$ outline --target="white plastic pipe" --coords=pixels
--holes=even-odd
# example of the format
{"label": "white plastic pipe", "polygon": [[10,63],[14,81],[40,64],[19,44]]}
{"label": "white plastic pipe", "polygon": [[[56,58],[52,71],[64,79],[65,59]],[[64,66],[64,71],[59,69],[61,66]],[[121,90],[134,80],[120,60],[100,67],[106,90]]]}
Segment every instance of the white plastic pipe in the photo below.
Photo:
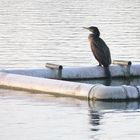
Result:
{"label": "white plastic pipe", "polygon": [[76,82],[71,82],[59,80],[48,79],[36,77],[27,76],[23,75],[12,74],[8,73],[0,72],[0,85],[9,87],[18,88],[29,90],[33,90],[45,92],[52,94],[63,95],[67,96],[80,97],[87,99],[87,98],[93,100],[126,100],[133,99],[137,100],[140,99],[140,86],[124,86],[126,85],[120,86],[106,86],[99,84],[95,85],[89,84],[80,83]]}
{"label": "white plastic pipe", "polygon": [[27,76],[23,75],[20,75],[8,73],[0,72],[0,85],[3,86],[11,87],[16,88],[30,90],[46,92],[48,93],[61,95],[70,96],[78,97],[87,98],[90,91],[93,85],[89,84],[78,83],[65,81],[59,80],[55,80],[43,78]]}
{"label": "white plastic pipe", "polygon": [[99,85],[95,85],[97,86],[93,87],[90,93],[90,97],[88,98],[92,98],[92,97],[96,100],[125,100],[136,99],[140,99],[140,86],[128,86],[124,85],[120,86],[109,86]]}
{"label": "white plastic pipe", "polygon": [[[103,67],[95,66],[93,67],[64,67],[62,70],[62,75],[61,79],[65,79],[69,80],[74,79],[87,79],[102,78],[106,77],[104,73],[104,71]],[[47,68],[37,69],[39,68],[24,69],[18,68],[20,69],[2,69],[1,72],[7,72],[16,74],[29,75],[27,76],[41,77],[46,78],[59,79],[59,75],[58,70],[51,69]],[[140,65],[138,64],[134,64],[130,66],[131,67],[116,65],[112,65],[109,67],[111,74],[112,77],[125,77],[129,76],[129,74],[133,77],[140,76]]]}

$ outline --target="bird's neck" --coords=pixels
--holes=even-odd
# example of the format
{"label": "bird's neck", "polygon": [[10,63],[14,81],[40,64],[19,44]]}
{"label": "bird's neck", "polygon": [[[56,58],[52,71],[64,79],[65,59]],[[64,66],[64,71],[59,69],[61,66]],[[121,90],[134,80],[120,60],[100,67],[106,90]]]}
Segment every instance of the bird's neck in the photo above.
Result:
{"label": "bird's neck", "polygon": [[99,35],[95,34],[89,34],[89,35],[88,39],[91,40],[100,38],[99,37]]}
{"label": "bird's neck", "polygon": [[97,34],[91,33],[93,34],[89,34],[94,38],[99,38],[99,35]]}

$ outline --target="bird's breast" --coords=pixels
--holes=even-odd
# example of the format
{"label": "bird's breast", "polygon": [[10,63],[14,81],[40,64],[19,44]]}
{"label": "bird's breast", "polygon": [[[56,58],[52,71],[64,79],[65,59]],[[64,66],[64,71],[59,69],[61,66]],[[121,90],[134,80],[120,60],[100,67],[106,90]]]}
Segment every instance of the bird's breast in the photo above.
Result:
{"label": "bird's breast", "polygon": [[94,39],[92,35],[91,34],[88,36],[88,40],[90,44],[93,43]]}

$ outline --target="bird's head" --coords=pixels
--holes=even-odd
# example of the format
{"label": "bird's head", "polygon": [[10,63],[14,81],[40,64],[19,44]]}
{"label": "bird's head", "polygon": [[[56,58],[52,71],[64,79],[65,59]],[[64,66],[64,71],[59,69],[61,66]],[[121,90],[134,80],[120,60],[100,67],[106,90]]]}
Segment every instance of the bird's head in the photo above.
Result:
{"label": "bird's head", "polygon": [[99,29],[96,27],[93,26],[89,27],[83,27],[83,28],[88,30],[92,32],[94,35],[99,37],[100,35]]}

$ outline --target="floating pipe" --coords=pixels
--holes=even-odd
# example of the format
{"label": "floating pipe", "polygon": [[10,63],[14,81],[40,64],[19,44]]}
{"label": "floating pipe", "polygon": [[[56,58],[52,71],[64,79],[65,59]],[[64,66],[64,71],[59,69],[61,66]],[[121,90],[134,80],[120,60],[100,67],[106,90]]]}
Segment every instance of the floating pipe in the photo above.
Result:
{"label": "floating pipe", "polygon": [[90,93],[92,95],[88,95],[91,97],[89,97],[90,99],[93,98],[95,100],[111,100],[109,101],[116,100],[139,100],[140,98],[140,86],[128,86],[124,85],[120,86],[107,86],[101,85],[97,85],[93,88],[92,89]]}
{"label": "floating pipe", "polygon": [[120,86],[106,86],[99,84],[94,85],[75,82],[71,82],[59,80],[48,79],[44,78],[34,77],[22,75],[12,74],[10,73],[0,72],[0,85],[3,86],[16,88],[21,89],[39,91],[46,92],[52,94],[61,95],[70,96],[92,100],[135,100],[139,100],[140,98],[140,86],[128,86],[124,85]]}
{"label": "floating pipe", "polygon": [[[106,76],[104,74],[104,68],[99,66],[94,66],[90,67],[63,67],[61,77],[61,79],[67,80],[88,79],[96,79],[105,78]],[[30,76],[38,77],[49,78],[56,79],[60,78],[58,72],[58,71],[48,68],[40,68],[24,69],[21,68],[17,69],[2,69],[1,72],[6,72],[10,73],[19,74]],[[127,66],[117,65],[110,65],[109,69],[110,69],[111,74],[112,78],[117,77],[130,77],[128,76],[135,77],[139,77],[140,75],[140,64],[133,64],[128,68]]]}
{"label": "floating pipe", "polygon": [[78,83],[65,81],[59,80],[50,79],[44,78],[36,77],[21,75],[14,74],[2,72],[0,72],[0,85],[2,86],[11,87],[15,88],[28,90],[39,91],[45,92],[58,95],[72,96],[82,98],[87,98],[90,91],[93,85],[89,84]]}
{"label": "floating pipe", "polygon": [[62,77],[62,72],[63,66],[61,65],[59,65],[48,63],[47,62],[45,66],[48,68],[53,69],[51,70],[56,70],[58,74],[57,73],[58,77],[55,78],[57,79],[61,79]]}
{"label": "floating pipe", "polygon": [[62,70],[63,68],[63,66],[61,65],[54,64],[50,63],[46,63],[46,65],[45,66],[52,69]]}
{"label": "floating pipe", "polygon": [[130,61],[118,60],[113,60],[113,64],[116,64],[124,66],[128,66],[132,64],[132,62]]}

